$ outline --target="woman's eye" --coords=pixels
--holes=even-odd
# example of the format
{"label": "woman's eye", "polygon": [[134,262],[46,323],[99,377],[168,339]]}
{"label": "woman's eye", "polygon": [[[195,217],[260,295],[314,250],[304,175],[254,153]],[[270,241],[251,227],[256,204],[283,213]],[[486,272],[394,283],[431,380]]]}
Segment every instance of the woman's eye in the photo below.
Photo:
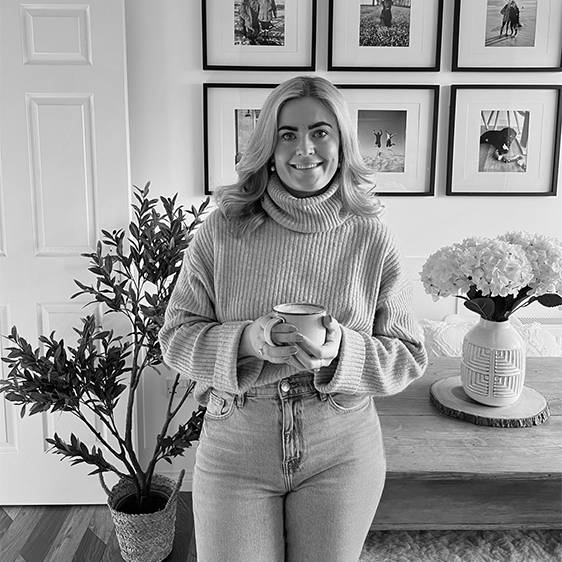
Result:
{"label": "woman's eye", "polygon": [[328,134],[329,133],[325,130],[324,130],[321,129],[314,132],[314,136],[318,138],[323,138],[327,136]]}
{"label": "woman's eye", "polygon": [[295,139],[295,137],[294,133],[290,132],[286,132],[281,135],[281,139],[285,141],[291,141]]}

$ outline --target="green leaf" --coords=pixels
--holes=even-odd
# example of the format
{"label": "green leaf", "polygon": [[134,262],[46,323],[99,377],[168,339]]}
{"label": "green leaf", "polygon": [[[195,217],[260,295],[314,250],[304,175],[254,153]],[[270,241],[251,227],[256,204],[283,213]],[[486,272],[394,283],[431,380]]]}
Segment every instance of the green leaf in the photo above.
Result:
{"label": "green leaf", "polygon": [[482,297],[482,293],[476,289],[476,285],[471,285],[467,294],[468,299],[471,300],[475,299],[479,297]]}
{"label": "green leaf", "polygon": [[48,405],[50,404],[43,404],[35,403],[31,408],[29,414],[30,415],[32,415],[36,413],[48,411],[50,406]]}
{"label": "green leaf", "polygon": [[549,293],[548,294],[544,294],[537,297],[536,300],[542,305],[546,307],[554,307],[562,305],[562,296],[557,294]]}
{"label": "green leaf", "polygon": [[492,318],[495,310],[495,306],[494,302],[491,298],[485,297],[481,297],[469,300],[468,300],[463,303],[466,308],[479,314],[483,318],[489,320]]}
{"label": "green leaf", "polygon": [[[99,326],[93,315],[83,318],[79,327],[72,328],[78,343],[73,348],[53,334],[40,336],[41,347],[34,348],[19,335],[14,325],[7,339],[14,345],[5,350],[1,361],[9,365],[7,376],[0,383],[0,394],[21,408],[21,416],[48,411],[68,412],[77,415],[89,407],[99,415],[112,420],[117,402],[131,388],[124,382],[134,370],[140,378],[144,368],[162,366],[162,355],[158,342],[158,332],[163,323],[164,313],[180,271],[184,250],[188,247],[210,201],[208,196],[198,209],[194,206],[186,211],[177,202],[178,197],[151,199],[149,182],[143,187],[134,186],[131,222],[126,230],[101,230],[102,240],[97,242],[95,251],[81,254],[88,260],[86,268],[94,277],[90,283],[75,281],[78,291],[71,298],[87,294],[91,304],[105,303],[103,314],[119,312],[126,318],[127,327],[118,323],[121,336]],[[56,453],[70,459],[73,464],[85,463],[95,465],[92,474],[115,470],[94,446],[91,450],[73,434],[67,444],[55,433],[54,439],[47,439]],[[199,437],[203,413],[198,412],[172,437],[164,435],[162,457],[167,461],[181,454]],[[118,439],[119,444],[125,446],[124,442]]]}

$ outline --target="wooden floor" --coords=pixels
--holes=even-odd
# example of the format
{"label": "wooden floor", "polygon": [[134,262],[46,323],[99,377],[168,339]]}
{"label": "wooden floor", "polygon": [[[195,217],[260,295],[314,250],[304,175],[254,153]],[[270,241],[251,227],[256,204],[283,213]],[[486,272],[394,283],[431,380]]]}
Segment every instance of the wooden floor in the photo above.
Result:
{"label": "wooden floor", "polygon": [[[494,156],[495,148],[487,144],[480,144],[479,149],[479,172],[524,173],[523,169],[517,165],[516,161],[510,162],[506,162],[500,161]],[[521,153],[521,150],[514,146],[517,143],[513,143],[510,152],[505,155],[511,158]]]}
{"label": "wooden floor", "polygon": [[[99,506],[44,506],[0,507],[0,562],[119,562],[123,560],[121,556],[111,517],[107,505]],[[167,562],[196,562],[191,503],[191,493],[183,492],[179,495],[174,546],[172,554],[167,558]]]}

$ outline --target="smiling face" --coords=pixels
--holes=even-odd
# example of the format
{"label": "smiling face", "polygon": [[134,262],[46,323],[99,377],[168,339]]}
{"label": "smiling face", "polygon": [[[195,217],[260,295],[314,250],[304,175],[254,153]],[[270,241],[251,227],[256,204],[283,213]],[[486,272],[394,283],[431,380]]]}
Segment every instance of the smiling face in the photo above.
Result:
{"label": "smiling face", "polygon": [[312,195],[328,185],[337,171],[339,160],[339,130],[335,116],[317,98],[303,97],[287,101],[280,110],[278,119],[277,142],[274,152],[274,161],[278,176],[287,187],[302,196]]}

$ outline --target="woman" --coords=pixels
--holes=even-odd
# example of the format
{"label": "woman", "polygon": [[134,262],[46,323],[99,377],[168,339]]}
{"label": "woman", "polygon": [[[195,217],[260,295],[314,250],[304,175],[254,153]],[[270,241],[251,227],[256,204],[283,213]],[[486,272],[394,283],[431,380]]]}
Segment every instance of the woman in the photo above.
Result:
{"label": "woman", "polygon": [[393,0],[383,0],[383,6],[381,12],[380,18],[382,26],[391,27],[392,25],[392,12]]}
{"label": "woman", "polygon": [[518,28],[522,27],[520,23],[520,12],[519,8],[514,0],[509,0],[500,11],[502,18],[502,22],[500,32],[501,37],[505,26],[506,35],[515,36],[518,32]]}
{"label": "woman", "polygon": [[[245,154],[238,165],[239,182],[219,192],[219,208],[210,215],[198,231],[185,256],[184,265],[170,301],[160,337],[166,363],[197,382],[196,397],[207,409],[194,469],[193,498],[198,559],[202,562],[239,561],[357,561],[378,504],[385,479],[385,461],[379,422],[372,397],[397,393],[422,374],[427,358],[410,306],[408,289],[395,245],[385,226],[379,221],[380,205],[370,194],[371,171],[364,165],[341,93],[327,80],[317,77],[297,77],[280,84],[267,98]],[[272,306],[288,302],[320,303],[328,310],[326,344],[317,347],[287,323],[275,324],[266,344],[265,328],[271,326]]]}

